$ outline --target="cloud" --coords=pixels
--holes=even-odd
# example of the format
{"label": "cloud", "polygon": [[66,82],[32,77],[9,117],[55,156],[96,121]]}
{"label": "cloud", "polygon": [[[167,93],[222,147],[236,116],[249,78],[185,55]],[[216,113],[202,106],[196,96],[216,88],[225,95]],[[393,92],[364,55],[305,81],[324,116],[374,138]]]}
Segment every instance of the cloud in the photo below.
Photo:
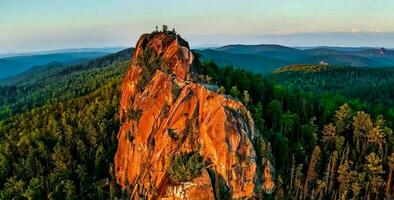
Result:
{"label": "cloud", "polygon": [[351,32],[353,33],[357,33],[362,32],[357,28],[352,28]]}
{"label": "cloud", "polygon": [[[371,28],[367,30],[363,30],[358,28],[353,28],[349,30],[350,29],[346,30],[345,28],[342,27],[338,29],[338,32],[341,33],[383,33],[383,31],[379,29],[375,29]],[[330,32],[329,30],[328,32]]]}
{"label": "cloud", "polygon": [[378,29],[369,29],[368,32],[375,33],[383,33],[383,31]]}

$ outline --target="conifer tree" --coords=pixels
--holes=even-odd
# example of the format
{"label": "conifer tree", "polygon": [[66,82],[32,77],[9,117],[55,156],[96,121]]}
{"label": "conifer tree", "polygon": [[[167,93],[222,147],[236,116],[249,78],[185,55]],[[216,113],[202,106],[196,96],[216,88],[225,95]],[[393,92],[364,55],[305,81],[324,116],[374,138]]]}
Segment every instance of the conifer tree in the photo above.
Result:
{"label": "conifer tree", "polygon": [[335,124],[337,132],[340,134],[348,130],[350,127],[351,113],[352,111],[349,105],[347,104],[345,104],[341,106],[338,111],[335,112]]}
{"label": "conifer tree", "polygon": [[356,153],[357,152],[359,152],[360,153],[363,149],[364,151],[365,143],[366,134],[373,128],[373,124],[370,115],[365,113],[364,111],[359,111],[353,118],[353,124],[352,122],[353,128],[353,142],[355,142]]}
{"label": "conifer tree", "polygon": [[374,127],[368,131],[366,136],[367,138],[367,140],[368,146],[373,145],[378,147],[380,153],[381,152],[383,151],[383,147],[384,141],[385,140],[383,132],[380,128],[379,125],[378,127]]}
{"label": "conifer tree", "polygon": [[[366,195],[367,193],[367,197],[373,198],[377,198],[379,195],[379,191],[380,189],[384,184],[383,178],[380,175],[384,173],[383,168],[381,161],[381,159],[373,152],[366,157],[366,162],[365,167],[367,172],[368,180],[368,185]],[[368,195],[371,194],[371,196]]]}
{"label": "conifer tree", "polygon": [[318,163],[320,159],[321,150],[319,146],[315,146],[310,160],[308,168],[304,186],[304,198],[308,197],[309,183],[314,181],[316,178],[318,174],[317,175],[316,168]]}
{"label": "conifer tree", "polygon": [[168,26],[166,25],[162,25],[162,30],[165,34],[168,30]]}
{"label": "conifer tree", "polygon": [[295,176],[294,184],[295,188],[295,194],[294,198],[297,199],[300,191],[302,192],[303,172],[302,174],[303,164],[299,164],[296,169]]}
{"label": "conifer tree", "polygon": [[392,184],[391,183],[392,175],[394,168],[394,153],[390,153],[392,154],[387,158],[388,164],[388,174],[386,184],[386,197],[390,198],[390,189]]}
{"label": "conifer tree", "polygon": [[339,198],[344,200],[347,199],[347,195],[349,190],[350,184],[350,166],[352,163],[351,161],[347,160],[345,160],[345,162],[339,166],[338,171],[338,175],[337,179],[339,183]]}
{"label": "conifer tree", "polygon": [[326,182],[321,180],[317,180],[316,183],[317,186],[316,191],[316,197],[318,198],[315,198],[319,200],[323,199],[324,195],[324,191],[326,187]]}
{"label": "conifer tree", "polygon": [[353,171],[350,172],[351,180],[351,186],[352,195],[352,199],[359,199],[359,195],[362,189],[364,181],[365,181],[365,172],[360,172],[362,173],[353,170]]}
{"label": "conifer tree", "polygon": [[280,117],[280,124],[281,130],[285,135],[290,132],[293,128],[297,120],[297,115],[290,112],[290,111],[286,111],[288,112],[282,114]]}
{"label": "conifer tree", "polygon": [[332,123],[328,123],[330,124],[324,126],[322,133],[322,142],[327,146],[325,147],[330,147],[334,145],[335,145],[336,139],[336,128]]}

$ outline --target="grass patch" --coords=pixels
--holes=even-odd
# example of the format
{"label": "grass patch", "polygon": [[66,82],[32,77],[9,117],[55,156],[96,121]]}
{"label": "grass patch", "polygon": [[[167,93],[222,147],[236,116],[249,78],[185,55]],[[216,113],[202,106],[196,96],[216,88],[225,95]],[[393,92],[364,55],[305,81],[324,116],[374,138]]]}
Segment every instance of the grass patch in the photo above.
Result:
{"label": "grass patch", "polygon": [[201,174],[201,170],[205,167],[205,163],[202,158],[198,153],[194,152],[189,152],[191,153],[179,154],[181,155],[176,155],[172,161],[168,169],[168,173],[170,178],[172,182],[177,183],[187,182],[192,180],[196,177],[197,177]]}

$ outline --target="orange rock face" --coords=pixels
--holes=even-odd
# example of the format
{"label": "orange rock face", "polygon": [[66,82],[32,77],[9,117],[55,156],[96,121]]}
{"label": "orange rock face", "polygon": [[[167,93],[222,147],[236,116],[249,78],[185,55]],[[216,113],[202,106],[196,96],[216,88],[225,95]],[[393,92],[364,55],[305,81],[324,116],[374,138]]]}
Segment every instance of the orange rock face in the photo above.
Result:
{"label": "orange rock face", "polygon": [[[120,116],[122,124],[118,134],[118,147],[115,157],[115,172],[117,181],[124,188],[128,187],[134,197],[143,196],[149,199],[215,199],[212,174],[223,179],[230,192],[231,198],[243,198],[248,199],[254,197],[262,179],[257,172],[256,156],[252,141],[255,136],[255,131],[253,121],[249,113],[241,103],[227,96],[218,94],[195,81],[196,71],[193,67],[193,56],[186,41],[171,33],[144,34],[139,40],[132,58],[133,64],[128,70],[122,84],[122,93],[120,105]],[[207,164],[198,177],[188,182],[174,183],[169,176],[168,169],[174,156],[191,152],[197,152]],[[151,62],[155,59],[161,62]],[[145,66],[154,63],[153,66]]]}

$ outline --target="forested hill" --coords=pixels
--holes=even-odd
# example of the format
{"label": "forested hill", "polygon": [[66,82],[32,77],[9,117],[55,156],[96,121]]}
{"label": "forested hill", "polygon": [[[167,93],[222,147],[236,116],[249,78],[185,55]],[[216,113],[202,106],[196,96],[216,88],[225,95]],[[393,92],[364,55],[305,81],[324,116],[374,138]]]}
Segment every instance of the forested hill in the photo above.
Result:
{"label": "forested hill", "polygon": [[211,60],[222,66],[229,65],[243,68],[258,73],[269,74],[275,69],[282,66],[302,63],[311,64],[327,63],[331,65],[337,65],[357,67],[373,67],[377,68],[386,67],[394,67],[394,50],[391,50],[382,48],[378,49],[372,48],[346,48],[324,47],[318,47],[303,49],[294,48],[277,45],[230,45],[222,47],[207,49],[203,49],[196,51],[202,56],[201,58],[206,61]]}
{"label": "forested hill", "polygon": [[35,66],[44,65],[49,63],[56,62],[64,64],[72,64],[81,63],[85,61],[93,59],[107,55],[114,52],[119,51],[117,48],[100,48],[96,49],[75,49],[54,51],[40,52],[15,55],[4,56],[0,55],[0,79],[8,78],[8,77],[17,75]]}
{"label": "forested hill", "polygon": [[326,65],[292,65],[277,69],[269,77],[279,82],[292,88],[307,92],[313,92],[318,93],[329,92],[372,103],[379,105],[380,112],[384,112],[385,108],[394,108],[394,68],[371,68],[345,67]]}
{"label": "forested hill", "polygon": [[34,68],[20,75],[6,80],[2,82],[6,86],[0,86],[0,119],[4,119],[15,114],[22,112],[31,108],[39,106],[49,102],[55,102],[77,97],[91,92],[104,85],[106,81],[115,77],[120,76],[128,65],[132,49],[127,49],[116,53],[79,64],[73,65],[64,65],[58,64]]}
{"label": "forested hill", "polygon": [[27,85],[30,83],[34,83],[41,82],[48,79],[61,75],[74,72],[108,67],[108,66],[117,62],[128,61],[133,50],[133,48],[128,48],[115,53],[100,57],[95,59],[91,59],[81,63],[75,64],[63,64],[59,62],[52,62],[48,64],[44,65],[40,65],[33,67],[26,71],[20,74],[6,79],[0,80],[0,85],[12,86],[16,86]]}

